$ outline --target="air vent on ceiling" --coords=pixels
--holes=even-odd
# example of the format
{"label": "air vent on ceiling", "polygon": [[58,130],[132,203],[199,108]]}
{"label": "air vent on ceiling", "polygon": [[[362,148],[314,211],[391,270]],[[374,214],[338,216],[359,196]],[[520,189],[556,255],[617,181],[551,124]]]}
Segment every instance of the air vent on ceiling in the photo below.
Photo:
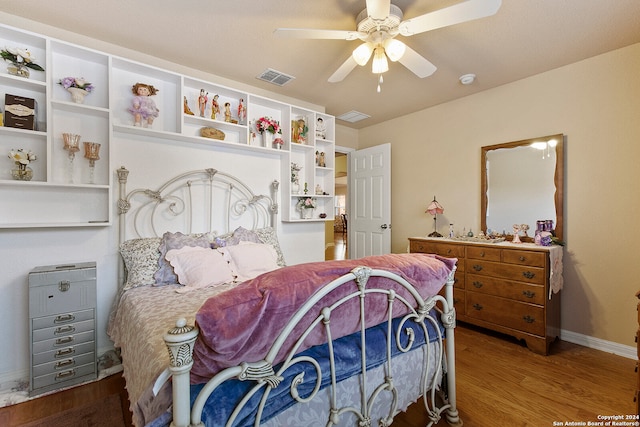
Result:
{"label": "air vent on ceiling", "polygon": [[337,119],[348,122],[353,123],[357,122],[361,120],[369,118],[370,116],[364,113],[359,112],[354,110],[348,112],[336,117]]}
{"label": "air vent on ceiling", "polygon": [[264,71],[256,77],[259,79],[279,86],[283,86],[295,78],[296,77],[291,76],[275,70],[269,68]]}

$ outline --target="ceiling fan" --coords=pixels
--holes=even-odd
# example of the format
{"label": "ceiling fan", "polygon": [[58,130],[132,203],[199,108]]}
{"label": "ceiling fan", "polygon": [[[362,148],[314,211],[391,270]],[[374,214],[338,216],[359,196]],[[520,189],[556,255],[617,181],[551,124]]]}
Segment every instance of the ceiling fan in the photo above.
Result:
{"label": "ceiling fan", "polygon": [[420,78],[428,77],[436,71],[436,66],[395,37],[399,35],[406,37],[444,27],[477,19],[495,14],[501,6],[501,0],[467,0],[445,8],[403,21],[403,14],[399,7],[391,4],[390,0],[366,0],[366,8],[356,17],[357,31],[312,29],[279,28],[274,31],[277,36],[293,38],[361,40],[365,43],[360,44],[349,57],[329,78],[328,82],[340,82],[358,65],[364,66],[373,54],[372,72],[379,75],[378,93],[382,82],[382,73],[388,71],[388,59],[394,62],[398,61]]}

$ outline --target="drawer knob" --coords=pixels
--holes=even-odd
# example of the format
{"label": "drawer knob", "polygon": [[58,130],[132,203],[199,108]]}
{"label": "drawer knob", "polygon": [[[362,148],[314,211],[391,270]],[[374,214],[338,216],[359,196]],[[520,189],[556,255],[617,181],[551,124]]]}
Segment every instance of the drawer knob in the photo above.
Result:
{"label": "drawer knob", "polygon": [[448,249],[447,252],[447,254],[451,254],[452,253],[452,249]]}
{"label": "drawer knob", "polygon": [[483,284],[483,283],[478,281],[474,281],[473,284],[473,286],[479,289],[482,288]]}
{"label": "drawer knob", "polygon": [[532,317],[528,315],[526,316],[524,316],[523,319],[526,323],[531,323],[535,322],[535,318]]}
{"label": "drawer knob", "polygon": [[480,271],[484,268],[483,267],[482,265],[477,265],[477,264],[473,266],[473,268],[474,270],[479,272]]}
{"label": "drawer knob", "polygon": [[65,292],[69,290],[70,288],[70,281],[64,280],[59,282],[58,287],[61,292]]}
{"label": "drawer knob", "polygon": [[[453,300],[454,305],[459,303],[459,299],[455,298]],[[636,368],[637,370],[637,365]]]}
{"label": "drawer knob", "polygon": [[63,380],[76,375],[75,370],[71,369],[73,370],[63,371],[65,372],[60,372],[55,376],[55,380]]}
{"label": "drawer knob", "polygon": [[69,348],[61,349],[57,350],[54,356],[56,358],[65,357],[71,355],[75,353],[75,349],[72,347],[67,347]]}
{"label": "drawer knob", "polygon": [[72,336],[66,336],[68,337],[58,338],[56,341],[56,345],[65,345],[70,343],[74,341],[74,337]]}
{"label": "drawer knob", "polygon": [[479,311],[483,309],[483,306],[480,304],[477,303],[473,305],[473,307],[474,309]]}
{"label": "drawer knob", "polygon": [[55,317],[54,323],[63,323],[75,320],[75,316],[72,314],[62,314],[64,315],[59,315]]}
{"label": "drawer knob", "polygon": [[526,290],[522,292],[523,295],[528,298],[533,298],[535,296],[535,292],[533,292],[529,290]]}
{"label": "drawer knob", "polygon": [[57,362],[55,365],[55,369],[64,369],[69,367],[75,365],[75,363],[74,359],[65,359],[67,360],[62,360]]}
{"label": "drawer knob", "polygon": [[525,262],[526,258],[524,256],[520,256],[519,259],[521,262]]}
{"label": "drawer knob", "polygon": [[75,327],[71,325],[67,325],[69,326],[58,327],[54,332],[55,335],[58,335],[71,333],[75,331]]}
{"label": "drawer knob", "polygon": [[535,273],[528,271],[526,271],[522,273],[523,276],[528,279],[531,279],[535,277]]}
{"label": "drawer knob", "polygon": [[481,251],[480,254],[481,257],[484,257],[485,256],[485,252],[483,251]]}

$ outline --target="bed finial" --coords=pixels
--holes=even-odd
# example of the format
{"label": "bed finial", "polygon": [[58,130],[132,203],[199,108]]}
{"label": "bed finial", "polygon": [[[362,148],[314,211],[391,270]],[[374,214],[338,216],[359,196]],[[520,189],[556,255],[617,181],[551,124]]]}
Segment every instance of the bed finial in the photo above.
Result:
{"label": "bed finial", "polygon": [[129,172],[124,166],[121,166],[117,171],[118,179],[120,184],[126,184]]}

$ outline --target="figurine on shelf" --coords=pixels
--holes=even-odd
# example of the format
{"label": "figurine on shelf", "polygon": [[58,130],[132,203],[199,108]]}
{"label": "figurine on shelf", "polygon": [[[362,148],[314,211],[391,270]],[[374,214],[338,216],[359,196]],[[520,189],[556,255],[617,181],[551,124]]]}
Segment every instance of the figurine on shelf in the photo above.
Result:
{"label": "figurine on shelf", "polygon": [[238,120],[239,124],[244,124],[246,117],[247,112],[246,107],[244,103],[244,99],[241,98],[239,101],[238,110]]}
{"label": "figurine on shelf", "polygon": [[304,118],[301,118],[296,121],[296,130],[295,134],[297,135],[296,142],[300,143],[301,144],[306,144],[307,140],[307,138],[308,126],[307,126]]}
{"label": "figurine on shelf", "polygon": [[325,158],[325,152],[320,152],[319,156],[318,165],[320,167],[326,167]]}
{"label": "figurine on shelf", "polygon": [[208,96],[207,98],[208,93],[204,89],[200,89],[200,94],[197,100],[198,102],[198,106],[200,114],[200,117],[204,117],[206,105],[208,101]]}
{"label": "figurine on shelf", "polygon": [[193,113],[188,105],[187,97],[185,95],[184,98],[184,113],[188,115],[194,115],[194,113]]}
{"label": "figurine on shelf", "polygon": [[322,139],[326,139],[326,126],[322,117],[318,117],[316,125],[316,137]]}
{"label": "figurine on shelf", "polygon": [[212,109],[211,110],[211,119],[217,120],[217,115],[221,113],[220,108],[218,101],[219,97],[216,93],[213,97],[211,104]]}
{"label": "figurine on shelf", "polygon": [[522,243],[521,239],[520,241],[519,233],[521,229],[519,224],[514,224],[513,227],[513,234],[512,243]]}
{"label": "figurine on shelf", "polygon": [[225,118],[225,122],[231,122],[231,108],[230,110],[231,105],[229,102],[225,102],[224,106],[225,108],[225,114],[224,112]]}
{"label": "figurine on shelf", "polygon": [[142,126],[144,121],[144,126],[151,126],[155,118],[159,115],[159,111],[151,96],[156,95],[158,91],[154,86],[142,83],[137,83],[132,86],[132,92],[135,96],[133,100],[132,105],[128,110],[134,116],[134,126]]}

